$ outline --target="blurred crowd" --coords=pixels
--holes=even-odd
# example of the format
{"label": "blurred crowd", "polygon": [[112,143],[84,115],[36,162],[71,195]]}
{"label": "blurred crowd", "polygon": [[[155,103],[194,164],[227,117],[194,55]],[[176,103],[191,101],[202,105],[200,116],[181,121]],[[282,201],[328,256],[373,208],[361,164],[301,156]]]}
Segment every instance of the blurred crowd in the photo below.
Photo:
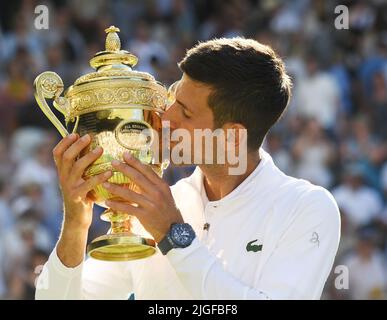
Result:
{"label": "blurred crowd", "polygon": [[[81,75],[92,71],[87,62],[95,53],[104,49],[105,28],[113,24],[119,27],[123,47],[140,57],[136,70],[149,72],[167,86],[182,76],[176,64],[197,41],[218,37],[246,36],[270,45],[282,56],[294,83],[293,97],[288,111],[267,137],[264,146],[279,167],[288,174],[309,180],[330,190],[338,202],[342,217],[342,240],[334,266],[345,266],[349,276],[347,289],[344,281],[338,281],[338,276],[345,276],[345,272],[334,269],[323,293],[323,299],[382,299],[387,297],[387,51],[387,0],[352,1],[314,0],[212,0],[61,0],[46,2],[49,9],[49,30],[37,30],[34,26],[34,7],[45,2],[30,0],[13,0],[1,4],[0,13],[0,299],[33,299],[35,279],[58,238],[62,216],[62,204],[51,150],[60,137],[38,107],[33,96],[33,80],[39,73],[48,70],[58,72],[67,87]],[[335,29],[335,6],[343,4],[349,8],[349,29]],[[91,239],[107,231],[108,225],[97,218],[103,209],[95,207],[95,218],[90,234]],[[192,172],[192,168],[172,169],[167,170],[166,177],[170,184]]]}

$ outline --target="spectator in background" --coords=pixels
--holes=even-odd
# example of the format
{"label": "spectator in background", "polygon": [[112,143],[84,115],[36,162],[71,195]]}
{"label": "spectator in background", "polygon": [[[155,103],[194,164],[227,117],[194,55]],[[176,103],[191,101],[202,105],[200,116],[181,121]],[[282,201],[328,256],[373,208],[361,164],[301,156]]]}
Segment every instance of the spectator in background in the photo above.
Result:
{"label": "spectator in background", "polygon": [[4,253],[7,258],[5,265],[6,274],[9,275],[13,273],[20,268],[23,268],[29,261],[29,254],[36,248],[47,251],[55,244],[48,231],[40,222],[40,217],[42,213],[33,208],[28,208],[18,217],[15,224],[15,228],[11,229],[7,229],[3,237]]}
{"label": "spectator in background", "polygon": [[9,204],[10,202],[10,189],[8,186],[4,177],[0,177],[0,239],[6,230],[13,227],[14,221],[13,212]]}
{"label": "spectator in background", "polygon": [[332,144],[327,138],[319,122],[314,119],[306,120],[300,135],[297,138],[292,149],[292,153],[295,163],[295,172],[296,176],[306,179],[316,184],[329,188],[332,183],[332,175],[330,171],[330,166],[334,159],[334,150]]}
{"label": "spectator in background", "polygon": [[385,201],[384,202],[384,208],[381,217],[382,222],[385,224],[385,229],[386,247],[385,245],[386,253],[386,259],[387,257],[387,202],[386,204],[387,196],[387,161],[382,168],[381,170],[380,179],[382,194],[383,197]]}
{"label": "spectator in background", "polygon": [[387,164],[386,162],[382,168],[381,173],[381,184],[384,197],[387,198]]}
{"label": "spectator in background", "polygon": [[[32,86],[28,74],[28,69],[24,68],[23,59],[19,59],[16,55],[14,59],[10,60],[6,66],[8,77],[3,83],[0,83],[0,99],[3,101],[0,105],[0,109],[3,119],[0,129],[9,134],[18,127],[18,116],[23,105],[28,104],[33,96]],[[21,47],[18,51],[22,57],[27,52]]]}
{"label": "spectator in background", "polygon": [[361,82],[362,87],[365,98],[368,100],[373,92],[373,82],[372,78],[374,77],[375,73],[383,72],[385,77],[387,76],[386,72],[387,68],[387,45],[386,40],[382,39],[381,36],[377,39],[378,43],[373,49],[368,48],[369,52],[368,54],[361,63],[358,68],[358,77]]}
{"label": "spectator in background", "polygon": [[358,164],[349,164],[343,173],[342,183],[332,191],[332,193],[337,202],[341,212],[346,218],[353,229],[369,224],[381,214],[383,206],[382,200],[376,190],[369,187],[364,184],[364,174],[362,166]]}
{"label": "spectator in background", "polygon": [[29,257],[28,262],[26,266],[26,269],[23,275],[23,288],[22,292],[23,292],[21,299],[26,300],[34,300],[35,298],[36,282],[37,278],[49,256],[47,251],[39,249],[34,249],[29,253]]}
{"label": "spectator in background", "polygon": [[[62,7],[55,11],[53,9],[54,16],[51,22],[52,26],[49,30],[45,31],[44,46],[48,48],[55,47],[60,49],[60,53],[55,53],[56,56],[60,55],[60,59],[63,64],[58,63],[59,67],[67,66],[68,68],[72,66],[76,68],[80,60],[89,58],[85,54],[85,39],[74,25],[74,15],[70,8],[66,7]],[[45,59],[48,64],[43,68],[49,68],[50,60],[49,54],[46,50],[47,59]],[[78,72],[78,70],[68,70],[66,74],[73,72]],[[66,78],[61,78],[63,79],[65,84],[70,85]]]}
{"label": "spectator in background", "polygon": [[6,292],[5,271],[5,263],[4,258],[6,257],[5,253],[4,240],[4,235],[7,230],[13,230],[13,218],[11,209],[9,206],[9,191],[7,187],[4,179],[0,176],[0,299],[5,296]]}
{"label": "spectator in background", "polygon": [[331,130],[334,129],[336,118],[339,108],[340,96],[337,84],[334,78],[329,73],[322,71],[317,59],[314,55],[309,54],[306,60],[306,67],[307,73],[305,77],[298,80],[298,85],[295,89],[294,98],[297,100],[294,102],[297,113],[306,118],[313,118],[325,129]]}
{"label": "spectator in background", "polygon": [[299,1],[285,2],[279,2],[279,6],[276,10],[276,14],[273,17],[271,24],[271,28],[278,33],[296,33],[300,31],[303,26],[303,21],[302,12],[303,14],[302,6],[306,4]]}
{"label": "spectator in background", "polygon": [[6,296],[7,292],[7,288],[5,278],[5,274],[3,265],[4,265],[3,261],[5,256],[4,253],[4,251],[1,244],[0,246],[0,300],[4,299]]}
{"label": "spectator in background", "polygon": [[46,69],[54,72],[60,75],[64,83],[70,84],[72,76],[72,71],[71,64],[66,61],[63,56],[65,51],[64,47],[59,43],[57,44],[50,44],[47,48],[46,54],[47,60]]}
{"label": "spectator in background", "polygon": [[19,188],[29,184],[36,184],[41,188],[42,194],[41,200],[44,205],[41,209],[44,214],[44,218],[54,214],[60,211],[61,205],[59,199],[59,193],[57,177],[55,169],[53,168],[52,151],[52,142],[49,136],[45,136],[32,152],[32,155],[21,161],[17,168],[12,181],[15,187]]}
{"label": "spectator in background", "polygon": [[349,138],[345,141],[346,152],[343,156],[344,160],[349,161],[363,161],[367,159],[369,155],[375,147],[377,147],[379,141],[374,135],[370,128],[369,121],[367,117],[363,116],[364,117],[359,117],[353,120],[351,124],[351,134]]}
{"label": "spectator in background", "polygon": [[[17,52],[20,48],[24,48],[33,58],[33,62],[37,64],[37,66],[42,67],[43,63],[44,54],[43,50],[44,48],[39,37],[35,31],[36,29],[30,27],[33,21],[33,20],[28,18],[24,12],[20,12],[14,19],[14,28],[10,31],[5,33],[1,40],[0,47],[0,61],[4,63],[8,63],[16,56]],[[32,15],[34,11],[30,11],[30,15]]]}
{"label": "spectator in background", "polygon": [[1,180],[6,177],[9,173],[10,172],[12,172],[14,168],[14,164],[12,160],[11,159],[10,148],[8,147],[9,143],[8,139],[0,134],[0,180]]}
{"label": "spectator in background", "polygon": [[332,66],[329,68],[329,72],[335,80],[338,86],[340,97],[339,107],[342,109],[338,110],[338,115],[341,117],[350,115],[353,111],[353,104],[352,100],[351,95],[352,86],[350,73],[347,67],[346,68],[344,57],[345,59],[344,53],[340,50],[336,50],[333,57]]}
{"label": "spectator in background", "polygon": [[378,72],[373,75],[372,81],[373,85],[372,95],[370,101],[370,110],[372,122],[372,126],[375,133],[381,140],[387,141],[387,128],[386,124],[387,114],[387,81],[384,77],[383,72]]}
{"label": "spectator in background", "polygon": [[9,138],[9,148],[8,153],[12,162],[18,164],[24,160],[30,158],[33,153],[41,142],[43,140],[47,138],[47,132],[41,128],[37,127],[18,127]]}
{"label": "spectator in background", "polygon": [[383,257],[375,245],[375,239],[377,235],[374,229],[369,227],[359,229],[358,234],[358,240],[354,251],[347,256],[344,260],[343,265],[348,267],[349,283],[349,294],[348,298],[353,299],[381,299],[385,298],[384,292],[386,288],[386,275],[384,267]]}
{"label": "spectator in background", "polygon": [[293,172],[293,163],[291,157],[284,147],[284,144],[282,136],[279,132],[272,132],[268,134],[265,143],[264,148],[268,150],[275,164],[285,173],[290,174]]}
{"label": "spectator in background", "polygon": [[28,254],[26,259],[27,263],[21,266],[12,272],[9,277],[9,299],[34,300],[34,296],[36,280],[37,277],[41,271],[44,264],[48,259],[48,255],[46,251],[39,249],[33,248]]}
{"label": "spectator in background", "polygon": [[168,62],[169,56],[167,51],[163,44],[156,40],[151,38],[151,31],[149,25],[144,21],[139,21],[136,27],[136,31],[134,39],[130,41],[129,46],[129,50],[133,53],[138,57],[140,57],[139,62],[137,66],[137,70],[149,73],[157,77],[154,69],[152,66],[152,59],[156,59],[161,63],[165,64]]}
{"label": "spectator in background", "polygon": [[380,188],[379,171],[383,163],[386,159],[386,147],[377,135],[376,136],[370,127],[369,120],[366,116],[360,116],[350,121],[349,125],[350,127],[348,136],[343,137],[340,147],[341,158],[343,163],[347,163],[356,162],[363,167],[365,182],[374,188]]}

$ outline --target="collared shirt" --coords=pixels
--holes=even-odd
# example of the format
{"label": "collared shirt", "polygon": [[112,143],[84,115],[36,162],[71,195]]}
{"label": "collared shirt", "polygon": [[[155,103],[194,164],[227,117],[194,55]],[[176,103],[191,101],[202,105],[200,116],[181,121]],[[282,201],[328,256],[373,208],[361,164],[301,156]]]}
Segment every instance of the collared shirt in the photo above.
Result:
{"label": "collared shirt", "polygon": [[[171,188],[177,206],[180,210],[185,221],[191,224],[197,235],[191,245],[182,249],[172,249],[165,257],[159,252],[149,258],[127,262],[107,262],[89,259],[74,268],[67,268],[61,263],[54,249],[39,278],[36,299],[127,299],[132,291],[138,299],[319,299],[333,264],[340,238],[340,217],[336,202],[328,191],[306,181],[287,176],[276,167],[269,154],[260,148],[261,161],[254,171],[233,191],[218,201],[209,201],[204,198],[203,174],[198,167],[190,177],[181,180]],[[202,229],[205,223],[210,224],[206,231]]]}

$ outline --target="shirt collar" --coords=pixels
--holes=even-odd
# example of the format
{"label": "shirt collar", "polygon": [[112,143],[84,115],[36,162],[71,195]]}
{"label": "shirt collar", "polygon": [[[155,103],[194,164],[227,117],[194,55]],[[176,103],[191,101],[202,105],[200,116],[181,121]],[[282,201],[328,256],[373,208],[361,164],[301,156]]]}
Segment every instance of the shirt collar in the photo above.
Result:
{"label": "shirt collar", "polygon": [[261,147],[259,150],[261,160],[257,166],[251,174],[239,185],[227,195],[221,199],[216,201],[209,201],[205,191],[204,184],[204,178],[203,173],[198,166],[187,182],[196,190],[201,197],[203,201],[204,207],[208,203],[215,206],[219,206],[230,202],[235,200],[251,196],[252,192],[255,191],[270,181],[270,179],[267,179],[263,176],[270,175],[269,168],[273,168],[274,164],[272,159],[270,155]]}

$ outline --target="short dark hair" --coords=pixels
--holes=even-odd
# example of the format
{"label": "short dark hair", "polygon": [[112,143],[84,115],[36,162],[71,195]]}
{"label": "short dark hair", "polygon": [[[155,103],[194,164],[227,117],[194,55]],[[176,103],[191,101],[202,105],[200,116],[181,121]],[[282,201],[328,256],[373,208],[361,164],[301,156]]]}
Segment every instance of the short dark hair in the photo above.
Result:
{"label": "short dark hair", "polygon": [[259,149],[269,129],[273,126],[283,113],[287,106],[291,95],[291,81],[285,70],[284,63],[270,47],[251,39],[237,38],[229,39],[216,39],[200,43],[188,51],[186,55],[179,64],[180,69],[192,79],[211,86],[213,90],[208,99],[208,104],[213,112],[216,126],[220,127],[228,122],[235,122],[240,123],[246,127],[248,136],[248,149]]}

